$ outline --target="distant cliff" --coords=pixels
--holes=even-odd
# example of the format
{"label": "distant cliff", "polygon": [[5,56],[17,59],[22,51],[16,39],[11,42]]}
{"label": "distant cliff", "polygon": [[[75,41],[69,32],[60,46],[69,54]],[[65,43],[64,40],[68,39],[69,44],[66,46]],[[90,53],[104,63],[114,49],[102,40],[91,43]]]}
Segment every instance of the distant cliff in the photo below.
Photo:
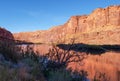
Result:
{"label": "distant cliff", "polygon": [[65,39],[67,43],[68,42],[70,41],[70,38],[74,37],[76,38],[76,42],[80,43],[97,44],[120,44],[120,11],[120,5],[118,6],[110,6],[106,8],[99,8],[93,11],[91,14],[87,15],[77,16],[73,16],[64,24],[59,26],[53,27],[47,30],[41,31],[29,32],[25,32],[15,33],[14,35],[15,39],[19,40],[23,40],[25,41],[39,43],[37,42],[46,43],[55,42],[59,40],[59,41]]}

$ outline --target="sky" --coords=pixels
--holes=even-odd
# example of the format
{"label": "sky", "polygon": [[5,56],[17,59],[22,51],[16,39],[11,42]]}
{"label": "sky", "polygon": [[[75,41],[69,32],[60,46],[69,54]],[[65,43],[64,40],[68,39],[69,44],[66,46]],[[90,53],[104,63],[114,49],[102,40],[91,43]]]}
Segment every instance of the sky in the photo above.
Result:
{"label": "sky", "polygon": [[61,25],[68,21],[68,20],[71,16],[78,15],[82,15],[89,14],[94,10],[97,8],[104,8],[111,5],[120,5],[120,0],[0,0],[0,27],[2,27],[12,32],[13,33],[20,32],[31,31],[42,30],[46,30],[52,27],[53,26]]}

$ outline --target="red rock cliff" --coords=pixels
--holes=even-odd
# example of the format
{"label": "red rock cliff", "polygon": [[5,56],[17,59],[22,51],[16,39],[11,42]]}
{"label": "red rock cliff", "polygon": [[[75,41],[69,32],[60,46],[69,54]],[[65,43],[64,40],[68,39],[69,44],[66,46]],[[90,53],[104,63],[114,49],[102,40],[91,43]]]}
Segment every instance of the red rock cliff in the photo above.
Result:
{"label": "red rock cliff", "polygon": [[13,41],[14,39],[13,35],[12,34],[12,33],[5,29],[0,27],[0,41],[5,42],[4,40],[9,41]]}
{"label": "red rock cliff", "polygon": [[[48,30],[43,31],[29,32],[24,32],[14,34],[15,39],[19,40],[23,40],[31,42],[37,42],[48,43],[52,41],[57,41],[57,40],[65,38],[68,41],[74,34],[77,38],[77,42],[87,43],[94,44],[120,44],[120,42],[117,40],[120,40],[120,6],[110,6],[106,8],[99,8],[95,10],[89,15],[77,16],[73,16],[63,25],[58,26],[51,28]],[[98,41],[100,42],[95,42]]]}
{"label": "red rock cliff", "polygon": [[3,28],[0,28],[0,53],[3,52],[1,53],[6,52],[5,50],[7,49],[5,48],[10,49],[8,48],[13,48],[14,42],[14,38],[11,32],[10,32]]}

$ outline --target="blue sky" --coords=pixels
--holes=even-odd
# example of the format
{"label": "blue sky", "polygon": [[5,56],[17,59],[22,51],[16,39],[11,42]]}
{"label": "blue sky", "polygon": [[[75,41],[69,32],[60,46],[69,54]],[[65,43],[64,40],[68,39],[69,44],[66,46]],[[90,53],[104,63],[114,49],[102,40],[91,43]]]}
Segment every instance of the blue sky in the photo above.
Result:
{"label": "blue sky", "polygon": [[120,0],[0,0],[0,26],[3,27],[12,32],[30,31],[40,30],[44,30],[48,29],[53,26],[64,24],[71,16],[76,15],[82,15],[91,13],[94,9],[101,7],[104,8],[111,5],[120,5]]}

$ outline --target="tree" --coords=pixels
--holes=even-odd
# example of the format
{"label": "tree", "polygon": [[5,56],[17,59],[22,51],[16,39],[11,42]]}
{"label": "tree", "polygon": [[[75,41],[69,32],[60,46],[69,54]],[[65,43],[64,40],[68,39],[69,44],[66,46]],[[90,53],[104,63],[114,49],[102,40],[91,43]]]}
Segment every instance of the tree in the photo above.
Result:
{"label": "tree", "polygon": [[74,46],[75,40],[75,38],[71,39],[71,41],[70,45],[66,50],[62,49],[60,49],[57,45],[59,44],[56,44],[52,43],[52,48],[48,50],[50,51],[44,56],[47,58],[47,61],[46,64],[47,62],[46,66],[52,68],[57,68],[66,67],[69,63],[76,62],[80,64],[81,64],[82,60],[86,58],[86,54],[81,52],[77,52],[70,49]]}

